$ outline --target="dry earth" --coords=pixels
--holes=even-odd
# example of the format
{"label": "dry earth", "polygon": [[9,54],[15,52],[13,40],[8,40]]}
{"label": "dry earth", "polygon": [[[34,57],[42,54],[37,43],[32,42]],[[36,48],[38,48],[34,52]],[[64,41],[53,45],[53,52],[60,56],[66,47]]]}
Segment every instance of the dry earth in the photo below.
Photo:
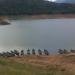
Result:
{"label": "dry earth", "polygon": [[45,68],[45,69],[50,68],[48,67],[60,69],[64,71],[64,70],[69,71],[73,73],[74,72],[75,74],[75,55],[60,55],[46,56],[34,56],[30,55],[32,56],[28,56],[14,57],[9,57],[9,59],[20,63],[29,63],[38,67]]}

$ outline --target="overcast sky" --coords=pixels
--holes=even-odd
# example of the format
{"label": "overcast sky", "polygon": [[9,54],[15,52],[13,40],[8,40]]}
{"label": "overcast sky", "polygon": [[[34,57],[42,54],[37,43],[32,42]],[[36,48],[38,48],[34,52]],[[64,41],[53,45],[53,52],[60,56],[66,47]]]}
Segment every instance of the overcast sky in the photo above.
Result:
{"label": "overcast sky", "polygon": [[71,3],[75,3],[75,0],[55,0],[60,3],[61,2]]}

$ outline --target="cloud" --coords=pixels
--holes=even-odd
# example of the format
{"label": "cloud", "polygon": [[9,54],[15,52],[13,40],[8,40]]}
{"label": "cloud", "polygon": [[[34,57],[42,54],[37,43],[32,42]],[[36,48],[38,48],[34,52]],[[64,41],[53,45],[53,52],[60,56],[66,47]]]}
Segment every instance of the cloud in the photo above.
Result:
{"label": "cloud", "polygon": [[65,0],[65,2],[71,3],[75,3],[75,0]]}
{"label": "cloud", "polygon": [[75,3],[75,0],[57,0],[58,3]]}
{"label": "cloud", "polygon": [[60,3],[65,2],[65,0],[57,0],[55,1]]}

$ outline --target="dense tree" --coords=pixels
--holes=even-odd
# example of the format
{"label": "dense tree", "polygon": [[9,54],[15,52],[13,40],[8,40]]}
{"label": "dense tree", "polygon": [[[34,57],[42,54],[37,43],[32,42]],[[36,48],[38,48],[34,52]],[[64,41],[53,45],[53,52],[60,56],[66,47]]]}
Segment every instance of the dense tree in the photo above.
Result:
{"label": "dense tree", "polygon": [[32,49],[32,54],[35,55],[36,53],[35,54],[35,49]]}
{"label": "dense tree", "polygon": [[18,15],[23,14],[27,15],[40,14],[56,14],[60,13],[64,14],[67,13],[75,13],[75,5],[73,4],[62,3],[58,4],[59,3],[54,3],[44,0],[0,0],[0,15]]}
{"label": "dense tree", "polygon": [[75,53],[75,50],[71,49],[70,51],[71,53]]}
{"label": "dense tree", "polygon": [[18,56],[19,56],[19,52],[16,50],[14,50],[14,54]]}
{"label": "dense tree", "polygon": [[42,50],[38,49],[38,54],[41,55],[42,55]]}
{"label": "dense tree", "polygon": [[65,49],[63,50],[64,54],[67,54],[69,52]]}
{"label": "dense tree", "polygon": [[11,56],[15,56],[15,52],[11,50],[11,52],[10,50]]}
{"label": "dense tree", "polygon": [[64,51],[62,49],[58,49],[58,53],[60,54],[64,54]]}
{"label": "dense tree", "polygon": [[48,50],[44,49],[44,53],[45,55],[49,55],[49,54]]}
{"label": "dense tree", "polygon": [[69,53],[68,50],[64,49],[65,50],[59,49],[58,48],[58,53],[61,54],[68,54]]}
{"label": "dense tree", "polygon": [[27,50],[27,55],[30,55],[30,49]]}
{"label": "dense tree", "polygon": [[24,56],[24,50],[21,50],[21,55]]}

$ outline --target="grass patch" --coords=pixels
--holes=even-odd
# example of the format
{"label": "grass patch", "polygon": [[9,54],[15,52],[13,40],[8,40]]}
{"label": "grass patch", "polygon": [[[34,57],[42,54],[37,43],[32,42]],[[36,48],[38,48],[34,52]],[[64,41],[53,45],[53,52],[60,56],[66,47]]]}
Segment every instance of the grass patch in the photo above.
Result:
{"label": "grass patch", "polygon": [[[46,69],[45,68],[40,68],[41,67],[34,66],[28,63],[24,63],[23,65],[22,63],[15,62],[16,61],[8,60],[7,58],[0,58],[0,75],[73,75],[72,73],[68,72],[66,70],[61,69],[60,67],[54,66],[52,65],[52,66],[49,65]],[[74,74],[75,75],[75,74]]]}

